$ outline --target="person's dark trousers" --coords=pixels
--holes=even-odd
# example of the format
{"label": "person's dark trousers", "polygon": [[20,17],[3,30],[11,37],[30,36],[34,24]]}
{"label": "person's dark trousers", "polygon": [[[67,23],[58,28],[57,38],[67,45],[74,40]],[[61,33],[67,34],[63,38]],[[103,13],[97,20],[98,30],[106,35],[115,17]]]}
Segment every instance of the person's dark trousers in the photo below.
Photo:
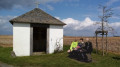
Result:
{"label": "person's dark trousers", "polygon": [[71,58],[72,58],[73,52],[69,52],[69,53],[68,57]]}
{"label": "person's dark trousers", "polygon": [[85,47],[84,50],[86,51],[87,61],[90,62],[92,61],[91,52],[93,51],[92,42],[89,41],[85,43]]}
{"label": "person's dark trousers", "polygon": [[71,51],[73,52],[70,52],[68,57],[73,59],[77,59],[79,51],[75,50]]}
{"label": "person's dark trousers", "polygon": [[81,52],[80,54],[79,61],[85,62],[85,60],[86,62],[88,58],[87,57],[86,52]]}
{"label": "person's dark trousers", "polygon": [[79,55],[79,50],[74,50],[74,59],[78,59]]}
{"label": "person's dark trousers", "polygon": [[78,62],[79,61],[83,60],[82,54],[79,50],[77,57]]}
{"label": "person's dark trousers", "polygon": [[70,58],[74,58],[74,51],[70,52],[68,57]]}

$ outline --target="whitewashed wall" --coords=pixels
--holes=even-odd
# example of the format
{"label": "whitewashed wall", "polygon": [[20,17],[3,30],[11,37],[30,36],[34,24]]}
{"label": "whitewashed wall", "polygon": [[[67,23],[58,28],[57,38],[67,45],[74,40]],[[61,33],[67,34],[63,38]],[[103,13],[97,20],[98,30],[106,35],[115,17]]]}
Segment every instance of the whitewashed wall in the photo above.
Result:
{"label": "whitewashed wall", "polygon": [[[33,37],[33,34],[30,33],[33,33],[33,28],[30,27],[30,24],[24,23],[14,23],[13,26],[13,51],[15,52],[16,56],[30,56],[32,54],[33,50],[33,41],[32,43],[33,39],[32,41]],[[47,50],[48,52],[46,53],[52,54],[50,53],[54,53],[55,50],[59,49],[59,51],[62,51],[63,49],[63,26],[51,25],[50,24],[50,28],[48,29],[49,33],[48,34],[49,38],[48,36],[49,40],[48,38],[49,42],[49,47],[48,45]]]}
{"label": "whitewashed wall", "polygon": [[[49,32],[49,52],[47,53],[54,53],[54,49],[55,50],[59,49],[59,51],[63,50],[63,26],[50,25]],[[61,48],[58,48],[59,47]]]}
{"label": "whitewashed wall", "polygon": [[13,51],[15,52],[16,56],[30,56],[32,49],[31,51],[30,38],[30,24],[24,23],[14,23],[13,26]]}

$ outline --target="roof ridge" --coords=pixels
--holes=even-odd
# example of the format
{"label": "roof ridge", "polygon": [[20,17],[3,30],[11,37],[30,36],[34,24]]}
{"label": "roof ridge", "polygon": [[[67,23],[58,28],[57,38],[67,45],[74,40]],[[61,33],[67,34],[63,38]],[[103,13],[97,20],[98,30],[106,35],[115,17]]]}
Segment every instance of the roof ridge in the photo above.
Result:
{"label": "roof ridge", "polygon": [[49,14],[38,8],[34,8],[34,9],[28,12],[26,12],[26,13],[19,16],[10,20],[10,21],[13,25],[14,21],[16,23],[20,22],[18,23],[35,23],[48,24],[61,25],[66,25],[66,24],[59,20]]}

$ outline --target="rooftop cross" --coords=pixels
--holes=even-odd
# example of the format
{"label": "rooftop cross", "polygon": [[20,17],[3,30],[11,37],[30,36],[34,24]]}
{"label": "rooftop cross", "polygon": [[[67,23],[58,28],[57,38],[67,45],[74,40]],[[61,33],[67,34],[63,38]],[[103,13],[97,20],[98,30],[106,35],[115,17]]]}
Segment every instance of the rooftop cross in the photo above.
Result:
{"label": "rooftop cross", "polygon": [[37,9],[40,3],[37,1],[35,3],[36,5],[36,7]]}

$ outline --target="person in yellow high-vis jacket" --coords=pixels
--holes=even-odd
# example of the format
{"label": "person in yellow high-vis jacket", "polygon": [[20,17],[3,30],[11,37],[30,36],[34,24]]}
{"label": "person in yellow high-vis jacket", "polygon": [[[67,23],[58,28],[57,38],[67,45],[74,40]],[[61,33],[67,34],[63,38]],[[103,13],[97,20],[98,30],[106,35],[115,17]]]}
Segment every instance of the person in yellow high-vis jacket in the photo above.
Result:
{"label": "person in yellow high-vis jacket", "polygon": [[72,51],[74,50],[72,49],[75,49],[78,45],[78,41],[76,40],[71,43],[70,50],[67,51],[68,53]]}

